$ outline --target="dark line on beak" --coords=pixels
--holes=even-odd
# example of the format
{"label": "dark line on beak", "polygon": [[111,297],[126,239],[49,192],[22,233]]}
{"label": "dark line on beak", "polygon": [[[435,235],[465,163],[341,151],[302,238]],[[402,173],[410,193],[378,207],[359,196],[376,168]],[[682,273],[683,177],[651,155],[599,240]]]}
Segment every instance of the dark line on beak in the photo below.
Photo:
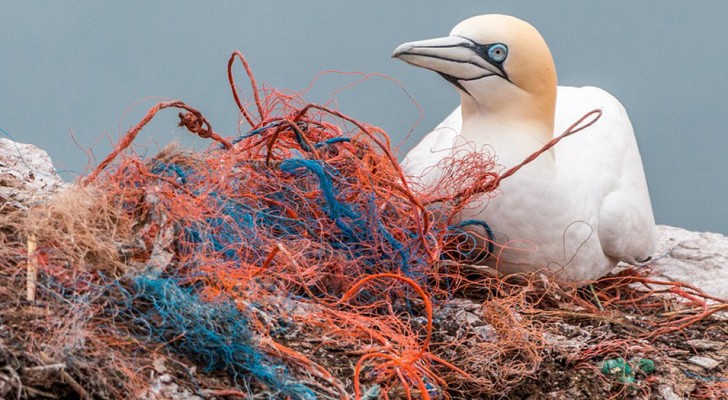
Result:
{"label": "dark line on beak", "polygon": [[448,74],[435,71],[446,80],[458,88],[466,93],[470,96],[473,97],[471,93],[459,82],[460,79]]}

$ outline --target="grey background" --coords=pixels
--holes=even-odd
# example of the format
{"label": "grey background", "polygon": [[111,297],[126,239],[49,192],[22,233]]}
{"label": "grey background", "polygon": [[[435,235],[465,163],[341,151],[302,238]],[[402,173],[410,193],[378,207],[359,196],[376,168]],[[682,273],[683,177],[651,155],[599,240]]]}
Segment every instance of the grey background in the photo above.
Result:
{"label": "grey background", "polygon": [[[458,104],[457,94],[436,74],[390,59],[391,51],[402,42],[445,35],[460,20],[482,13],[509,13],[530,21],[540,30],[552,48],[562,85],[597,85],[618,96],[629,112],[640,144],[658,222],[693,229],[728,233],[728,174],[726,122],[728,115],[728,3],[665,1],[542,2],[442,1],[435,2],[399,1],[284,1],[259,0],[200,2],[4,2],[0,7],[0,125],[16,141],[33,143],[47,150],[66,180],[72,180],[107,155],[115,141],[159,99],[180,99],[204,112],[219,133],[234,135],[238,130],[238,116],[226,81],[225,66],[232,49],[244,51],[259,80],[277,88],[301,90],[322,70],[377,72],[398,79],[424,109],[423,119],[417,124],[420,113],[400,87],[387,79],[376,78],[336,95],[336,105],[346,114],[385,128],[403,154]],[[176,127],[176,112],[164,112],[138,137],[136,149],[151,154],[174,139],[201,150],[207,144]],[[338,88],[356,80],[355,76],[325,74],[307,96],[309,101],[324,102]],[[237,66],[239,85],[247,90],[241,68]]]}

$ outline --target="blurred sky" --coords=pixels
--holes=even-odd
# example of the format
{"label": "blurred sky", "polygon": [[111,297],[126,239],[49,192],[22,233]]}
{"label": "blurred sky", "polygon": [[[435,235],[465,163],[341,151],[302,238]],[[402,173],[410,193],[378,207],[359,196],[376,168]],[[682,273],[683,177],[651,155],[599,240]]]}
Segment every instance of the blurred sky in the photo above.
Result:
{"label": "blurred sky", "polygon": [[[366,1],[319,0],[309,1],[248,0],[244,1],[133,1],[3,2],[0,9],[0,127],[18,141],[32,143],[47,150],[65,179],[71,181],[112,151],[112,144],[155,103],[163,99],[180,99],[201,110],[219,133],[233,135],[238,132],[238,117],[226,80],[225,65],[232,50],[239,49],[246,55],[259,81],[283,89],[302,90],[322,71],[332,70],[380,73],[397,79],[424,110],[423,118],[407,140],[403,142],[421,114],[398,84],[378,77],[335,95],[338,109],[356,118],[383,127],[400,147],[400,157],[458,104],[458,94],[438,75],[389,58],[393,49],[402,42],[446,35],[457,22],[480,13],[508,13],[527,20],[540,30],[554,53],[561,85],[597,85],[611,92],[625,105],[633,122],[643,158],[658,223],[728,234],[728,138],[726,124],[728,113],[728,2],[639,1],[625,0],[540,2],[372,0]],[[201,149],[207,144],[176,127],[176,111],[164,112],[138,136],[137,150],[152,154],[172,140]],[[326,102],[336,89],[356,80],[354,76],[326,74],[306,97],[313,102]],[[242,69],[237,66],[239,86],[246,88]]]}

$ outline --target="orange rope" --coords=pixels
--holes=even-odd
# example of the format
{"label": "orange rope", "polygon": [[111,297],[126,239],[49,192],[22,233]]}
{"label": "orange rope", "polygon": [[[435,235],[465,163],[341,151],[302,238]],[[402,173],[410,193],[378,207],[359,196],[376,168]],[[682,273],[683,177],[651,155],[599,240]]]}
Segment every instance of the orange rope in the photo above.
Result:
{"label": "orange rope", "polygon": [[[236,50],[232,54],[228,62],[227,69],[227,73],[229,82],[235,102],[243,115],[252,128],[257,128],[266,118],[259,95],[259,91],[256,81],[247,61],[240,51]],[[257,125],[250,114],[243,105],[238,95],[232,71],[233,64],[236,58],[241,61],[249,79],[256,105],[258,109],[260,120]]]}
{"label": "orange rope", "polygon": [[113,152],[108,155],[84,181],[85,185],[94,181],[100,172],[104,170],[118,155],[131,145],[138,134],[154,117],[161,110],[167,108],[179,108],[188,111],[184,114],[180,113],[180,126],[184,126],[193,133],[197,134],[203,138],[210,138],[220,143],[228,149],[232,149],[232,144],[214,132],[209,122],[204,118],[200,112],[181,101],[172,101],[170,102],[161,102],[153,106],[139,122],[127,132],[123,138],[116,147]]}

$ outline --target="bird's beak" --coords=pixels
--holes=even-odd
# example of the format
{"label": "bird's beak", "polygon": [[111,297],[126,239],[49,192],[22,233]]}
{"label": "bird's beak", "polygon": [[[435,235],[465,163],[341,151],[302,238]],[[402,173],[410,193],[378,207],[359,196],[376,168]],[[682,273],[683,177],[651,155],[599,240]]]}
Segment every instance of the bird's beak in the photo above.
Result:
{"label": "bird's beak", "polygon": [[445,37],[405,43],[395,49],[392,57],[400,59],[412,65],[432,70],[438,73],[456,86],[461,87],[459,81],[470,81],[494,75],[505,77],[503,70],[489,62],[482,54],[482,46],[466,38],[458,36],[449,36]]}

